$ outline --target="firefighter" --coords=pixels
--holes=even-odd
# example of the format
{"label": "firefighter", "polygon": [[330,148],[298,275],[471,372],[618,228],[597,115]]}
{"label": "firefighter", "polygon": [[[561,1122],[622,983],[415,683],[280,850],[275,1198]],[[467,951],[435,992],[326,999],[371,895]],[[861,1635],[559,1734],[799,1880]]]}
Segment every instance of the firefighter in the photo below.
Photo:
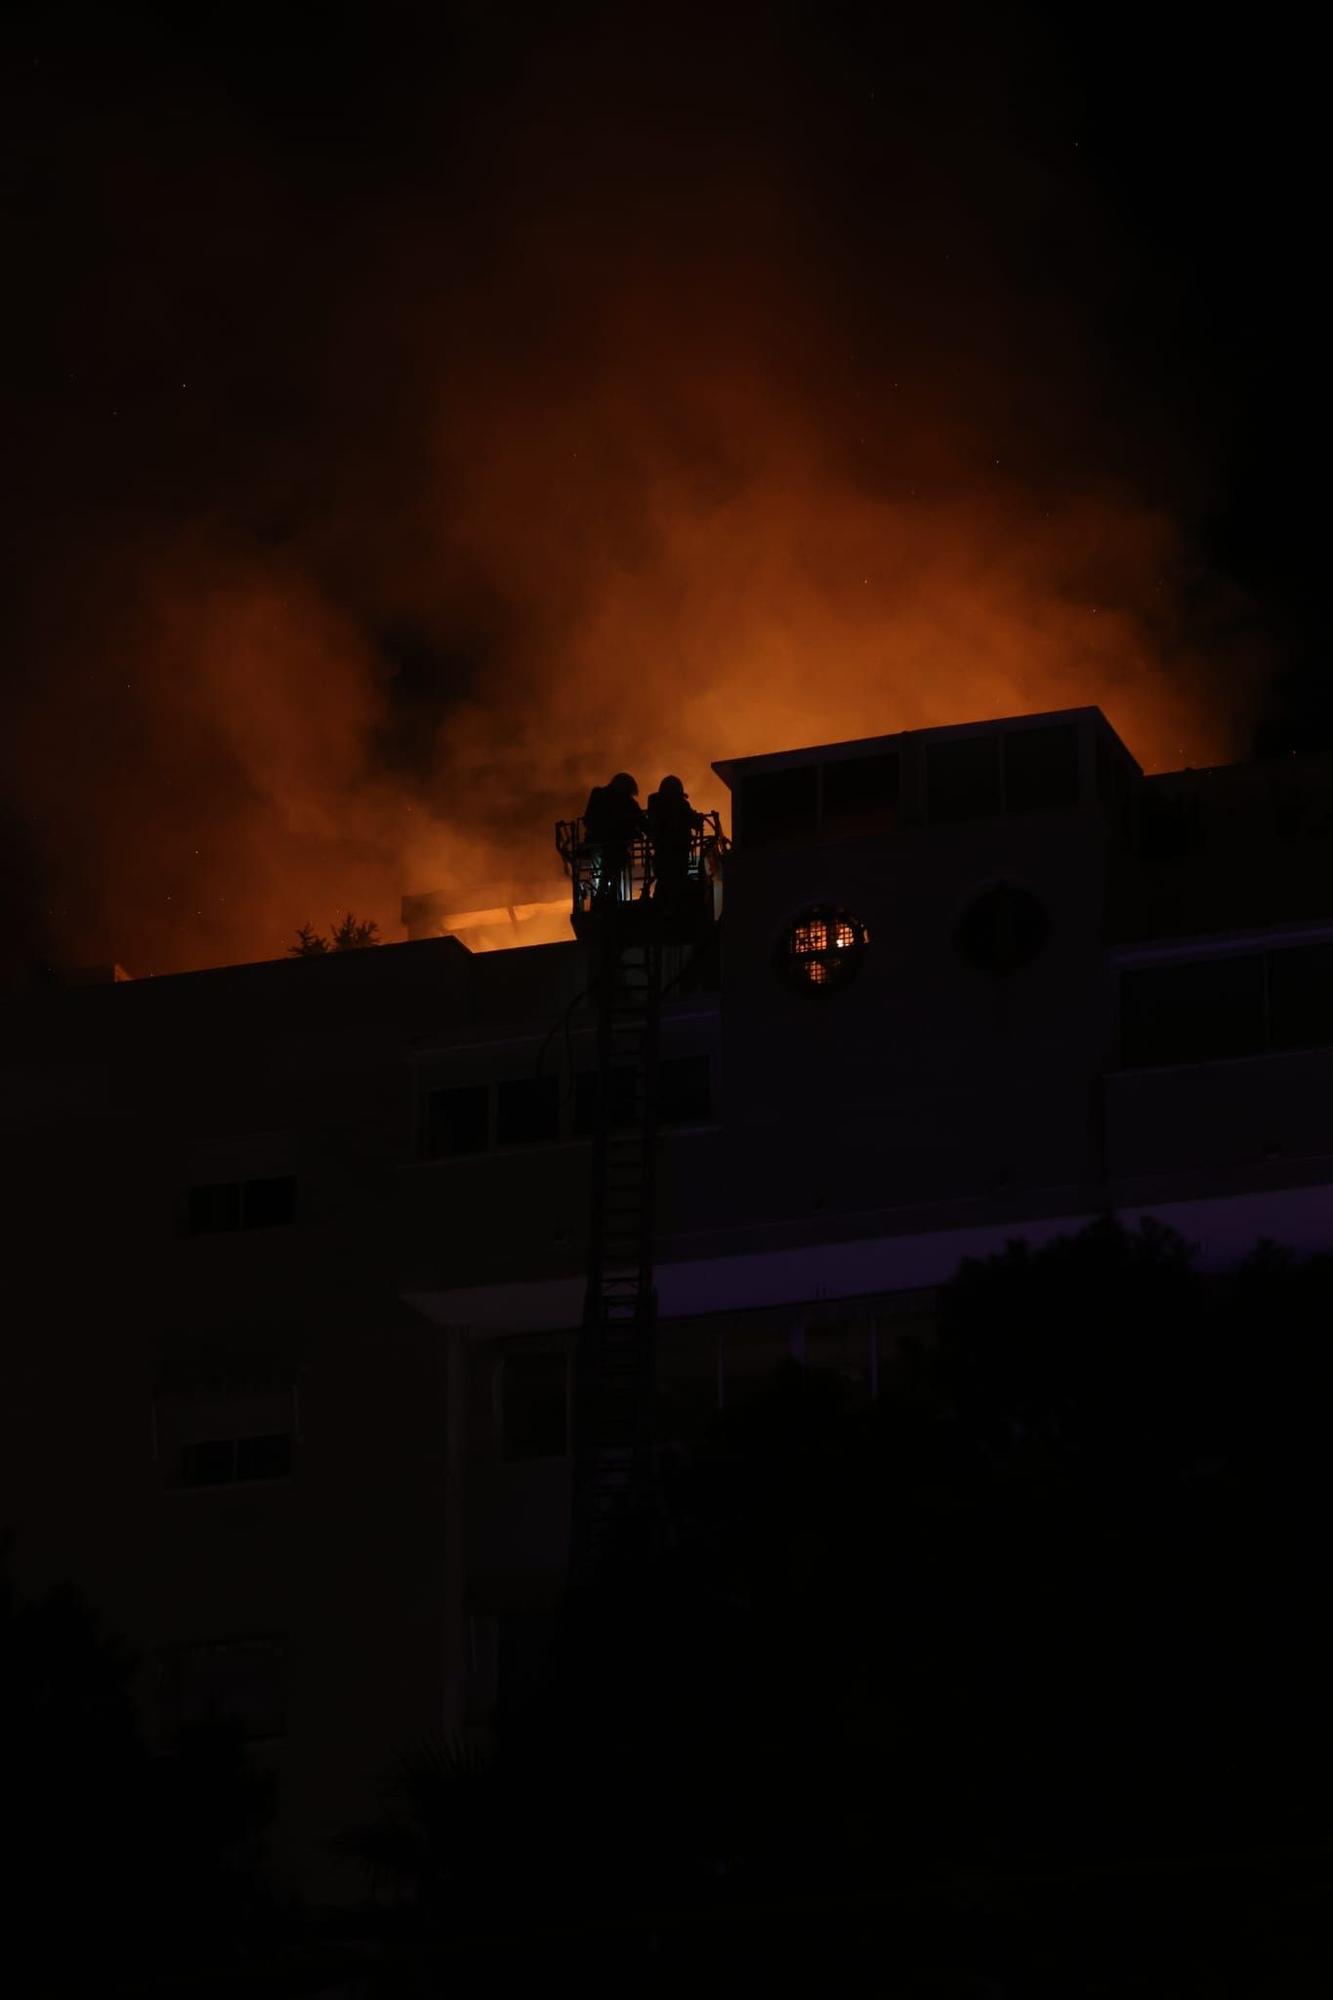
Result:
{"label": "firefighter", "polygon": [[645,830],[645,815],[638,803],[638,783],[629,773],[619,772],[606,785],[593,787],[585,810],[585,840],[591,856],[596,885],[595,895],[598,901],[619,901],[625,893],[624,885],[628,877],[631,845]]}
{"label": "firefighter", "polygon": [[691,850],[704,825],[703,815],[693,809],[680,779],[672,774],[662,779],[657,790],[649,797],[646,816],[648,832],[653,851],[653,862],[658,896],[668,901],[679,901],[687,887]]}

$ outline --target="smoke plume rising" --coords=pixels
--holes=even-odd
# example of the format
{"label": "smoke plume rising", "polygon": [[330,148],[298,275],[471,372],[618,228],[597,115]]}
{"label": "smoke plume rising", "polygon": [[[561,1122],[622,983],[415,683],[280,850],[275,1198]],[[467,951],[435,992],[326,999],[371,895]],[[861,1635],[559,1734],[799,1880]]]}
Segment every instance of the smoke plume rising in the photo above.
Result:
{"label": "smoke plume rising", "polygon": [[556,875],[550,825],[616,767],[649,784],[675,769],[701,807],[724,803],[712,759],[850,736],[1096,701],[1150,769],[1237,754],[1258,659],[1242,609],[1191,552],[1197,454],[1118,359],[1106,287],[1124,248],[1063,134],[996,78],[997,44],[938,77],[924,47],[873,82],[829,58],[808,76],[795,33],[624,27],[609,13],[592,29],[505,38],[472,22],[447,48],[367,78],[315,127],[265,106],[248,118],[194,59],[142,86],[155,106],[173,89],[189,115],[145,122],[145,101],[93,106],[77,78],[31,86],[29,125],[79,116],[76,156],[101,163],[96,190],[56,174],[41,200],[69,228],[69,254],[48,277],[63,333],[47,354],[33,433],[10,785],[40,852],[45,943],[65,959],[119,959],[140,974],[282,953],[299,923],[351,908],[394,937],[402,891],[528,889]]}

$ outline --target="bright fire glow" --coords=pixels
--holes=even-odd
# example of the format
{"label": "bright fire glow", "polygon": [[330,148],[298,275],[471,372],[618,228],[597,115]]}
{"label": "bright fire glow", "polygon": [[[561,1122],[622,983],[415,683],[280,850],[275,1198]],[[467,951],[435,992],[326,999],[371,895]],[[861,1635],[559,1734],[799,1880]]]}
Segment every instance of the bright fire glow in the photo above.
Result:
{"label": "bright fire glow", "polygon": [[[1256,661],[1253,617],[1204,572],[1166,506],[1195,490],[1163,471],[1176,420],[1146,467],[1122,449],[1140,413],[1097,374],[1098,343],[1007,272],[952,165],[859,262],[794,191],[766,122],[742,127],[725,91],[715,127],[663,134],[667,91],[616,127],[613,175],[599,122],[623,96],[587,83],[588,47],[563,40],[463,136],[459,170],[482,203],[473,229],[448,202],[355,204],[298,268],[309,313],[236,310],[261,343],[292,320],[292,352],[249,351],[235,383],[272,382],[283,421],[230,385],[201,438],[246,424],[233,448],[179,455],[182,397],[143,403],[132,432],[146,471],[129,504],[120,434],[100,476],[114,505],[79,508],[31,592],[42,613],[31,700],[14,727],[16,807],[35,827],[48,866],[51,919],[83,962],[121,960],[138,973],[282,955],[299,926],[350,909],[395,940],[403,892],[439,890],[456,912],[502,909],[556,872],[551,830],[618,768],[634,772],[644,797],[667,771],[680,775],[698,808],[728,807],[711,760],[1095,702],[1149,770],[1242,756]],[[244,302],[255,243],[283,273],[292,264],[281,191],[239,175],[233,226],[172,244],[201,297]],[[557,913],[476,927],[483,948],[571,934]],[[145,283],[127,299],[155,298],[162,249],[152,233],[140,243]],[[245,247],[240,266],[216,268],[221,240]],[[128,230],[141,203],[136,183],[117,203]],[[81,490],[85,468],[71,459],[61,490]]]}

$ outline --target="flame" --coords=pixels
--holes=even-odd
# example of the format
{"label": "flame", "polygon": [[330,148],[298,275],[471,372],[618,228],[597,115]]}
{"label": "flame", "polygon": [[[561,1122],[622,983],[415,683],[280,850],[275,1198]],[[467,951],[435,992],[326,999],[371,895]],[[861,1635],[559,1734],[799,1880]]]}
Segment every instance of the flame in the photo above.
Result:
{"label": "flame", "polygon": [[[178,159],[145,157],[142,118],[102,143],[110,206],[122,219],[115,300],[158,284],[166,202],[183,203],[172,272],[180,294],[217,300],[238,353],[132,413],[97,456],[83,425],[44,459],[65,531],[34,540],[31,698],[11,730],[12,789],[43,847],[49,921],[70,958],[158,971],[282,954],[299,924],[350,908],[392,938],[403,892],[440,890],[464,915],[557,882],[551,827],[615,769],[681,776],[697,807],[725,806],[713,759],[1095,701],[1149,769],[1237,755],[1261,655],[1223,580],[1201,573],[1174,506],[1167,441],[1135,469],[1136,396],[1093,372],[1082,327],[1006,271],[995,234],[1034,197],[1018,152],[978,148],[985,175],[963,188],[950,149],[963,115],[941,82],[939,161],[891,230],[834,216],[785,126],[775,138],[752,36],[708,44],[719,67],[704,109],[693,55],[680,105],[653,70],[617,80],[617,30],[603,21],[596,41],[554,36],[449,143],[464,202],[400,201],[394,184],[346,210],[327,243],[257,158],[226,182],[226,229],[193,230],[209,206]],[[107,297],[107,352],[138,357],[143,331]],[[251,411],[248,383],[273,379],[272,401]],[[477,929],[485,949],[509,941],[499,924]],[[982,107],[1006,97],[988,76]]]}

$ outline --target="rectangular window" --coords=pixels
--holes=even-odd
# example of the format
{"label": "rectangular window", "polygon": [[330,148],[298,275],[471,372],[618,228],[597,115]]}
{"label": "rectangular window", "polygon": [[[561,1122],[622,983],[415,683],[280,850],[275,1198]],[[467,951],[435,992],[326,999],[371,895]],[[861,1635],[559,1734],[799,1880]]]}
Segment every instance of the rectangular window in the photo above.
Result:
{"label": "rectangular window", "polygon": [[284,1643],[276,1638],[258,1638],[183,1646],[164,1656],[161,1673],[162,1719],[168,1734],[215,1717],[236,1718],[247,1741],[271,1740],[282,1735],[285,1721]]}
{"label": "rectangular window", "polygon": [[927,811],[931,822],[961,821],[998,816],[1001,808],[999,739],[993,736],[939,740],[927,744]]}
{"label": "rectangular window", "polygon": [[497,1085],[497,1142],[502,1145],[534,1143],[557,1139],[559,1132],[559,1095],[557,1078],[553,1075],[507,1078]]}
{"label": "rectangular window", "polygon": [[1123,972],[1121,984],[1121,1058],[1128,1066],[1152,1066],[1213,1060],[1262,1052],[1265,1047],[1264,958],[1258,954],[1131,969]]}
{"label": "rectangular window", "polygon": [[292,1439],[289,1431],[255,1436],[237,1438],[235,1446],[235,1477],[237,1482],[260,1481],[289,1477],[292,1469]]}
{"label": "rectangular window", "polygon": [[900,793],[900,759],[896,753],[882,753],[871,756],[827,763],[822,771],[822,828],[827,835],[852,835],[886,830],[896,824]]}
{"label": "rectangular window", "polygon": [[[610,1088],[609,1125],[612,1130],[625,1130],[634,1126],[637,1109],[637,1080],[635,1070],[618,1067],[610,1072]],[[575,1129],[583,1137],[597,1132],[599,1122],[601,1097],[599,1073],[595,1071],[580,1072],[575,1079]]]}
{"label": "rectangular window", "polygon": [[1268,958],[1270,1034],[1272,1048],[1282,1050],[1333,1044],[1333,942],[1273,951]]}
{"label": "rectangular window", "polygon": [[205,1184],[191,1187],[188,1192],[188,1226],[191,1233],[211,1233],[289,1225],[295,1218],[295,1179],[292,1175],[252,1180]]}
{"label": "rectangular window", "polygon": [[658,1071],[658,1118],[664,1124],[702,1122],[711,1116],[711,1062],[707,1054],[662,1058]]}
{"label": "rectangular window", "polygon": [[1005,808],[1008,814],[1068,810],[1077,806],[1079,785],[1077,729],[1071,723],[1017,731],[1002,736],[1004,776]]}
{"label": "rectangular window", "polygon": [[180,1457],[180,1484],[185,1487],[220,1486],[290,1477],[292,1467],[292,1438],[290,1432],[276,1432],[255,1436],[187,1442],[182,1445]]}
{"label": "rectangular window", "polygon": [[813,765],[753,773],[742,781],[739,818],[741,838],[746,846],[813,838],[817,831],[818,795],[818,768]]}
{"label": "rectangular window", "polygon": [[191,1233],[211,1233],[234,1230],[240,1227],[241,1205],[241,1185],[238,1181],[192,1186],[188,1192],[188,1225]]}
{"label": "rectangular window", "polygon": [[477,1154],[486,1150],[489,1144],[489,1087],[485,1083],[430,1091],[426,1096],[423,1141],[426,1157],[433,1158]]}
{"label": "rectangular window", "polygon": [[506,1356],[500,1364],[500,1423],[501,1457],[512,1462],[558,1457],[566,1454],[568,1434],[568,1361],[564,1351]]}
{"label": "rectangular window", "polygon": [[235,1449],[233,1439],[194,1441],[182,1446],[180,1458],[180,1478],[182,1486],[193,1487],[227,1485],[233,1483],[235,1466]]}
{"label": "rectangular window", "polygon": [[289,1225],[294,1221],[296,1181],[293,1175],[245,1181],[242,1190],[242,1211],[243,1227],[250,1229]]}

